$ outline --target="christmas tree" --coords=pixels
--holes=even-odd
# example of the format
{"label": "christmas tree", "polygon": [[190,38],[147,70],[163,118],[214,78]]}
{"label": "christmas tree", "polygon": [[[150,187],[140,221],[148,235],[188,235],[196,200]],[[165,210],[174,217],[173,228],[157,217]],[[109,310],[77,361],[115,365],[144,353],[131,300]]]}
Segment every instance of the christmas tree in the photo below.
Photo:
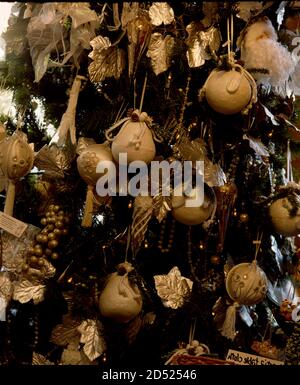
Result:
{"label": "christmas tree", "polygon": [[299,137],[299,2],[181,2],[155,3],[17,3],[13,5],[8,27],[3,36],[6,46],[6,60],[1,63],[2,90],[12,90],[14,111],[1,114],[0,155],[2,196],[0,279],[0,365],[43,365],[152,366],[166,364],[229,365],[228,354],[229,349],[297,366],[299,261],[297,237],[300,233]]}

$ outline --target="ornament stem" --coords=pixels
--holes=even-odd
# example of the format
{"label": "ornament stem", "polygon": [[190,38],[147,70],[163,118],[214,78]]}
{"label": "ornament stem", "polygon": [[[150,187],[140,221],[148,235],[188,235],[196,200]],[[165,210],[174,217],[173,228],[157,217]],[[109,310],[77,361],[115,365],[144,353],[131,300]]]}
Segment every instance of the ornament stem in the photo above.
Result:
{"label": "ornament stem", "polygon": [[9,180],[9,182],[6,197],[4,211],[4,213],[9,215],[12,216],[13,216],[13,212],[15,196],[15,184],[13,181]]}
{"label": "ornament stem", "polygon": [[92,225],[93,204],[93,187],[92,185],[88,185],[85,204],[84,214],[81,225],[83,226],[81,227],[91,227]]}
{"label": "ornament stem", "polygon": [[140,109],[139,107],[140,112],[142,112],[144,97],[146,88],[147,80],[147,72],[144,80],[144,81],[142,93],[141,98],[140,105]]}

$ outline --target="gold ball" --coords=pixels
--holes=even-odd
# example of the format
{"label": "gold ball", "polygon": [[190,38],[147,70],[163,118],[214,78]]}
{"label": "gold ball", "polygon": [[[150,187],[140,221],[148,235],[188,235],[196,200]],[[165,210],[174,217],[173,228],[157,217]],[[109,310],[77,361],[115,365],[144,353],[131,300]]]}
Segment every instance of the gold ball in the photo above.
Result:
{"label": "gold ball", "polygon": [[49,212],[50,211],[53,211],[55,206],[52,204],[48,207]]}
{"label": "gold ball", "polygon": [[58,259],[59,255],[58,253],[54,252],[51,254],[51,258],[54,260]]}
{"label": "gold ball", "polygon": [[35,256],[31,256],[30,259],[30,263],[33,263],[34,264],[38,262],[38,258]]}
{"label": "gold ball", "polygon": [[240,221],[243,223],[244,223],[248,222],[249,218],[248,214],[246,213],[241,213],[239,217]]}
{"label": "gold ball", "polygon": [[51,216],[49,219],[49,223],[54,224],[56,221],[56,217],[55,216]]}
{"label": "gold ball", "polygon": [[56,228],[62,228],[63,226],[63,222],[61,221],[56,221],[55,224]]}
{"label": "gold ball", "polygon": [[43,265],[44,267],[45,262],[43,258],[41,258],[38,260],[38,264],[37,262],[38,266],[42,267]]}
{"label": "gold ball", "polygon": [[44,243],[47,242],[47,236],[46,236],[42,234],[38,234],[36,237],[36,241],[40,243]]}
{"label": "gold ball", "polygon": [[58,211],[57,215],[58,215],[61,216],[59,215],[64,215],[64,211],[63,210],[59,210],[61,211]]}
{"label": "gold ball", "polygon": [[46,248],[45,250],[45,254],[46,256],[50,256],[52,254],[52,250],[50,248]]}
{"label": "gold ball", "polygon": [[48,223],[46,218],[42,218],[40,222],[41,222],[42,225],[47,225],[47,223]]}
{"label": "gold ball", "polygon": [[40,248],[36,248],[35,246],[34,251],[34,255],[38,257],[41,257],[43,254],[43,250]]}
{"label": "gold ball", "polygon": [[53,231],[53,232],[56,236],[60,236],[62,234],[62,230],[61,230],[57,228],[56,227]]}
{"label": "gold ball", "polygon": [[221,259],[219,255],[215,255],[211,256],[210,260],[213,265],[219,265],[221,261]]}
{"label": "gold ball", "polygon": [[49,241],[48,244],[49,249],[53,249],[57,247],[58,245],[58,241],[54,239],[54,240]]}
{"label": "gold ball", "polygon": [[54,240],[56,238],[56,234],[53,232],[51,233],[49,233],[48,236],[47,235],[49,241]]}
{"label": "gold ball", "polygon": [[53,209],[53,210],[55,213],[59,212],[60,208],[60,206],[59,205],[55,205]]}
{"label": "gold ball", "polygon": [[48,234],[48,230],[47,227],[45,228],[41,231],[41,234]]}
{"label": "gold ball", "polygon": [[49,216],[53,216],[52,215],[51,211],[47,211],[45,214],[46,218],[51,217]]}
{"label": "gold ball", "polygon": [[22,266],[22,270],[26,272],[27,271],[29,270],[29,265],[26,263],[25,262]]}
{"label": "gold ball", "polygon": [[30,254],[34,254],[34,247],[29,247],[28,251]]}
{"label": "gold ball", "polygon": [[58,217],[57,215],[57,219],[56,217],[57,221],[62,221],[63,223],[64,219],[64,216],[63,215],[59,215]]}
{"label": "gold ball", "polygon": [[52,224],[48,224],[46,228],[49,232],[50,231],[54,230],[55,226]]}

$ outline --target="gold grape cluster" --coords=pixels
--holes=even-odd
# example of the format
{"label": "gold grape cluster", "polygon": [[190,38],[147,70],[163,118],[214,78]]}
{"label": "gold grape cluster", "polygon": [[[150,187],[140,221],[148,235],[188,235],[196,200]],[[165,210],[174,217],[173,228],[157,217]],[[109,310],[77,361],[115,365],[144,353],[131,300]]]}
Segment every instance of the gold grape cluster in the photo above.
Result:
{"label": "gold grape cluster", "polygon": [[41,224],[45,226],[36,236],[33,245],[29,249],[27,261],[23,266],[24,271],[28,270],[30,267],[35,268],[43,267],[46,259],[55,260],[59,258],[59,254],[55,251],[57,248],[62,237],[68,235],[68,225],[70,222],[70,217],[63,211],[59,205],[51,204],[44,216],[41,220]]}

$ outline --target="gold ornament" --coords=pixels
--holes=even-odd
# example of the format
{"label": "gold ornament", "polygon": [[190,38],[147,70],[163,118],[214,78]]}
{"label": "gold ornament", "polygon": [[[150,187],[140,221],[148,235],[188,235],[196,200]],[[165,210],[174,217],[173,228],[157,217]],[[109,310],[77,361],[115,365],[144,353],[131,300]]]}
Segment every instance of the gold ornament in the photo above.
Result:
{"label": "gold ornament", "polygon": [[81,333],[80,342],[84,344],[83,350],[86,355],[90,361],[93,361],[104,353],[106,349],[106,343],[103,337],[103,327],[100,322],[92,319],[87,319],[80,324],[76,329]]}
{"label": "gold ornament", "polygon": [[239,220],[243,223],[247,223],[249,219],[249,215],[246,213],[241,213],[239,217]]}
{"label": "gold ornament", "polygon": [[98,36],[90,42],[90,44],[94,50],[88,56],[94,61],[89,65],[88,69],[90,80],[93,82],[101,82],[107,78],[112,77],[119,79],[125,67],[125,52],[117,47],[111,43],[108,37]]}
{"label": "gold ornament", "polygon": [[148,48],[147,55],[151,60],[151,64],[154,72],[157,75],[165,71],[170,67],[172,54],[174,50],[175,40],[171,35],[164,36],[157,32],[156,32],[151,35],[151,37]]}
{"label": "gold ornament", "polygon": [[[153,139],[152,133],[149,127],[151,126],[152,120],[145,112],[140,112],[139,110],[135,110],[129,118],[125,118],[118,122],[109,129],[107,130],[105,134],[108,141],[112,142],[111,148],[113,157],[117,163],[119,160],[119,154],[127,153],[127,163],[137,160],[141,160],[148,164],[154,159],[156,151],[155,145]],[[122,126],[118,134],[114,137],[111,136],[112,131],[122,124]]]}
{"label": "gold ornament", "polygon": [[134,268],[130,263],[126,262],[118,265],[118,271],[113,273],[108,277],[107,282],[99,298],[99,309],[102,316],[109,318],[119,323],[126,323],[134,319],[142,310],[142,297],[137,285],[130,282],[128,275]]}
{"label": "gold ornament", "polygon": [[154,275],[155,286],[158,295],[162,300],[164,306],[169,307],[173,309],[177,309],[182,307],[191,294],[193,283],[190,279],[181,276],[180,270],[175,265],[170,271],[167,275]]}
{"label": "gold ornament", "polygon": [[214,69],[209,76],[200,92],[200,98],[205,97],[209,105],[217,112],[226,115],[236,114],[240,112],[247,113],[248,111],[257,100],[257,94],[256,83],[250,74],[240,66],[235,63],[233,69],[229,71]]}
{"label": "gold ornament", "polygon": [[145,236],[148,226],[148,224],[152,216],[153,210],[153,201],[151,197],[147,196],[139,196],[135,198],[133,216],[131,228],[131,246],[133,254],[136,255],[140,248]]}
{"label": "gold ornament", "polygon": [[32,145],[28,144],[27,137],[24,133],[17,131],[11,136],[6,136],[0,143],[0,164],[1,172],[8,180],[8,185],[4,210],[5,213],[12,216],[13,215],[13,211],[15,195],[15,185],[18,180],[26,175],[31,169],[33,165],[34,154]]}
{"label": "gold ornament", "polygon": [[173,10],[168,3],[164,2],[154,2],[149,9],[149,14],[151,21],[152,25],[158,26],[162,24],[166,25],[171,24],[174,20],[174,12]]}

